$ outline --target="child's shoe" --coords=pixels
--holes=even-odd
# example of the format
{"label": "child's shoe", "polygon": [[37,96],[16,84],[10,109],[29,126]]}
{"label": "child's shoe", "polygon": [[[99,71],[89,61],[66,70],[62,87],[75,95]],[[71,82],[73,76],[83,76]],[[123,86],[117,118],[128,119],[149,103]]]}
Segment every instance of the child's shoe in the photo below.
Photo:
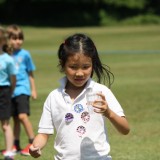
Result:
{"label": "child's shoe", "polygon": [[5,156],[4,160],[14,160],[14,157],[12,156]]}
{"label": "child's shoe", "polygon": [[[16,155],[16,153],[18,153],[21,149],[16,147],[15,144],[12,149],[13,154]],[[3,150],[2,153],[3,156],[7,156],[7,151],[5,150]]]}
{"label": "child's shoe", "polygon": [[4,156],[4,160],[14,160],[14,157],[15,153],[11,151],[6,151]]}
{"label": "child's shoe", "polygon": [[23,150],[22,149],[20,153],[23,155],[28,156],[30,155],[29,150],[29,149],[31,145],[32,144],[28,144]]}

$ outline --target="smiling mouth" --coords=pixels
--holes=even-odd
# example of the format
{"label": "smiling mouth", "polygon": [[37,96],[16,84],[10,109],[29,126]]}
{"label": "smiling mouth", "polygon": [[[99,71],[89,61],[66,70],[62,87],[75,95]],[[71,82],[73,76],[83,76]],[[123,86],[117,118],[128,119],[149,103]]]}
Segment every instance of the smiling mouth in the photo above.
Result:
{"label": "smiling mouth", "polygon": [[84,81],[84,79],[75,79],[75,81],[82,82],[80,81]]}
{"label": "smiling mouth", "polygon": [[81,81],[85,79],[83,79],[74,79],[77,81]]}

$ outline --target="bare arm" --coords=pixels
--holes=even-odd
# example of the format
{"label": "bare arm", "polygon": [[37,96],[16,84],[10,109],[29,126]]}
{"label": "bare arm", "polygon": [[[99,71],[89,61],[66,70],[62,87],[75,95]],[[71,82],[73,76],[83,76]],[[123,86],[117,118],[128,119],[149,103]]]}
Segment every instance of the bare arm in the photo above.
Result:
{"label": "bare arm", "polygon": [[31,88],[32,94],[32,98],[35,99],[37,98],[37,93],[35,83],[33,72],[29,72],[29,77]]}
{"label": "bare arm", "polygon": [[114,113],[112,110],[108,109],[107,109],[105,113],[104,111],[104,116],[108,118],[118,131],[123,134],[126,135],[128,134],[130,130],[129,127],[128,123],[125,117],[122,117]]}
{"label": "bare arm", "polygon": [[[105,99],[105,96],[102,94],[98,93],[98,95],[102,97],[102,100],[98,100],[94,101],[93,105],[92,103],[93,107],[95,107],[94,111],[97,113],[101,113],[102,114],[110,120],[110,121],[119,132],[125,135],[129,133],[130,130],[129,125],[125,117],[120,116],[115,113],[109,108],[107,103]],[[98,104],[101,103],[101,105]]]}
{"label": "bare arm", "polygon": [[30,147],[29,151],[32,157],[36,158],[40,156],[41,156],[41,148],[42,150],[47,143],[49,136],[48,134],[38,134],[35,138],[32,145]]}
{"label": "bare arm", "polygon": [[11,94],[12,94],[15,88],[16,84],[16,76],[15,75],[11,75],[10,77],[11,87]]}

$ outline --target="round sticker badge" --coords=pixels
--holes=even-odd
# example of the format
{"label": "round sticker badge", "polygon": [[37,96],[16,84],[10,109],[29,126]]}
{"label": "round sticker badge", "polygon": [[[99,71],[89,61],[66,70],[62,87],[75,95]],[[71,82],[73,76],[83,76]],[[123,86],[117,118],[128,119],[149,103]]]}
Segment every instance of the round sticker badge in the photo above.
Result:
{"label": "round sticker badge", "polygon": [[86,130],[87,129],[83,126],[78,126],[77,129],[78,136],[81,137],[85,134]]}
{"label": "round sticker badge", "polygon": [[65,119],[66,123],[69,123],[73,121],[74,117],[72,113],[68,113],[65,115]]}
{"label": "round sticker badge", "polygon": [[81,118],[85,124],[86,123],[90,120],[90,117],[89,112],[86,111],[81,114]]}
{"label": "round sticker badge", "polygon": [[77,104],[74,106],[74,110],[76,113],[80,113],[84,110],[82,105],[81,104]]}

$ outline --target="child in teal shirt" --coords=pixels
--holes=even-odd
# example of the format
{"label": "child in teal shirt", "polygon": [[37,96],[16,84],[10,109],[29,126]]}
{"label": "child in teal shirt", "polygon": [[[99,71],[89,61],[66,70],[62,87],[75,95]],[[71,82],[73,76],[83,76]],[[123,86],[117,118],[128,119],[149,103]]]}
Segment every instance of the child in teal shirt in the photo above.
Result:
{"label": "child in teal shirt", "polygon": [[11,56],[4,52],[3,48],[6,43],[7,37],[6,39],[6,34],[5,30],[1,27],[0,28],[0,120],[2,125],[2,129],[4,133],[6,148],[5,146],[5,151],[3,151],[3,155],[5,156],[5,160],[13,160],[14,153],[12,152],[13,142],[13,133],[9,120],[11,116],[11,95],[14,89],[16,81],[16,78],[15,73],[16,75],[15,65],[13,60]]}

